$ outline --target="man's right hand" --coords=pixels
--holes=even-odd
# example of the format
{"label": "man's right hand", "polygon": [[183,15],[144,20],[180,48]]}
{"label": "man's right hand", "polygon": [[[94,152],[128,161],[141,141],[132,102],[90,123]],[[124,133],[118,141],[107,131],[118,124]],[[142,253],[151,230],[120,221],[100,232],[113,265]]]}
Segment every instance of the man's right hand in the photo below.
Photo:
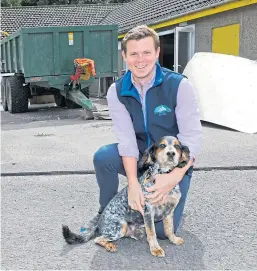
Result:
{"label": "man's right hand", "polygon": [[142,190],[141,185],[137,182],[139,181],[132,181],[134,182],[129,182],[128,189],[128,203],[131,208],[131,209],[139,211],[142,215],[144,215],[144,211],[142,206],[146,205],[145,204],[145,199]]}

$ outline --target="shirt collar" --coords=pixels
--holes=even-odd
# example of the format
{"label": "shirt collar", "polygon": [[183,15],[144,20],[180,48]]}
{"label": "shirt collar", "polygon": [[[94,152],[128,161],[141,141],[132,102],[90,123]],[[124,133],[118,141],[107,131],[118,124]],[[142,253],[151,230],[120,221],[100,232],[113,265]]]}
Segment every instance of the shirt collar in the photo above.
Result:
{"label": "shirt collar", "polygon": [[[143,86],[144,89],[152,87],[155,81],[156,71],[156,66],[155,66],[153,75],[151,79],[150,79],[146,82],[145,83]],[[139,83],[136,83],[133,77],[132,72],[131,75],[131,81],[133,85],[137,88],[139,88],[141,87],[137,84]]]}

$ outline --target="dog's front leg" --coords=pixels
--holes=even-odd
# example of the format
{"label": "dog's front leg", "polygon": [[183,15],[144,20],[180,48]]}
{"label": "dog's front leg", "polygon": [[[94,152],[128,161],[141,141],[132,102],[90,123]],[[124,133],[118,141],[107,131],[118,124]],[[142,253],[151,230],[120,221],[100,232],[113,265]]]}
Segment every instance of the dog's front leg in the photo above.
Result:
{"label": "dog's front leg", "polygon": [[180,245],[184,243],[184,241],[181,237],[177,237],[174,232],[174,223],[173,219],[174,213],[174,209],[172,212],[163,219],[164,229],[165,234],[168,238],[171,243],[178,245]]}
{"label": "dog's front leg", "polygon": [[156,235],[154,220],[154,214],[151,208],[146,208],[144,215],[145,231],[146,229],[147,240],[149,244],[151,253],[154,256],[160,257],[164,257],[165,255],[165,253],[158,243]]}

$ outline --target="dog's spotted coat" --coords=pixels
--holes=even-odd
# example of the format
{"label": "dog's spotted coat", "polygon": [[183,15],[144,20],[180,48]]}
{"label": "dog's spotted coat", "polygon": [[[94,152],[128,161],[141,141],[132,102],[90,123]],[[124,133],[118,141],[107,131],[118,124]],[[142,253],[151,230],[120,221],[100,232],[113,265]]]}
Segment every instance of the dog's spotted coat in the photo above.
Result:
{"label": "dog's spotted coat", "polygon": [[[102,214],[99,214],[95,221],[91,221],[91,224],[85,233],[80,235],[71,232],[67,226],[63,226],[63,235],[67,243],[72,244],[87,242],[88,240],[97,235],[95,242],[112,252],[116,251],[116,245],[112,242],[123,237],[130,237],[136,239],[142,238],[145,231],[152,255],[157,256],[164,256],[164,251],[159,245],[156,236],[154,222],[163,220],[165,234],[171,242],[178,245],[184,242],[182,238],[174,236],[173,217],[174,210],[180,199],[181,195],[178,184],[173,190],[169,192],[167,201],[161,205],[153,205],[147,200],[145,201],[144,212],[144,217],[137,211],[131,209],[128,205],[128,188],[127,186],[117,193],[105,208]],[[139,167],[145,172],[139,179],[144,195],[149,194],[145,188],[153,186],[155,174],[161,174],[170,172],[173,168],[185,166],[189,160],[189,150],[186,146],[182,146],[178,139],[169,135],[160,139],[160,141],[150,146],[145,152],[140,162]]]}

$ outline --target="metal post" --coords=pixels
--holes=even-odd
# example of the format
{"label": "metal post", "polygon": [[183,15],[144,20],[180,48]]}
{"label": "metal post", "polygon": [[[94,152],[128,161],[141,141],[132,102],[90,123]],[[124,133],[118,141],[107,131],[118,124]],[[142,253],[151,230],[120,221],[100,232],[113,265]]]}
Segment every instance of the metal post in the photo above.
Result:
{"label": "metal post", "polygon": [[98,94],[97,97],[100,98],[101,86],[101,79],[99,78],[98,90]]}

